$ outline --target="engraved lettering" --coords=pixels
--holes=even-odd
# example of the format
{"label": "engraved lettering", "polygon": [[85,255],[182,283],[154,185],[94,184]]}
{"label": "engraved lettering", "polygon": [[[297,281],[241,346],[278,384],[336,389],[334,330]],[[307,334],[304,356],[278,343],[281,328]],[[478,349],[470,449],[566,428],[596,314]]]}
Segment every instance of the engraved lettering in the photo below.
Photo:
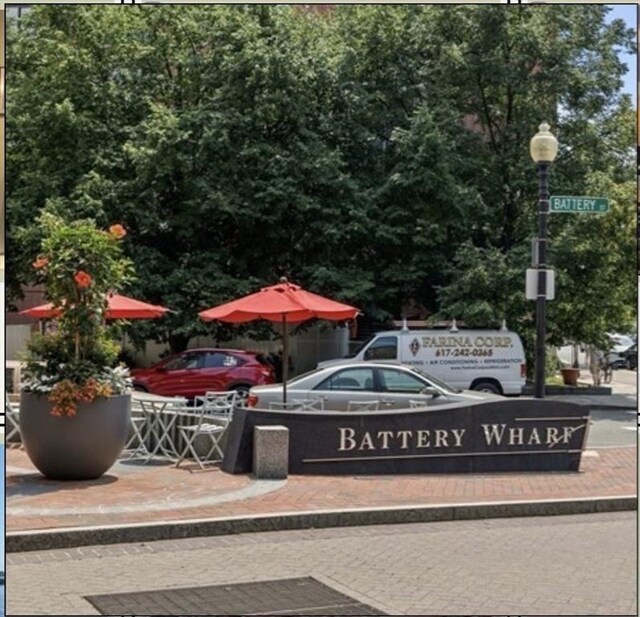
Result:
{"label": "engraved lettering", "polygon": [[537,428],[533,428],[529,437],[527,444],[530,445],[534,443],[534,439],[535,437],[535,443],[539,445],[541,444],[540,436],[539,436]]}
{"label": "engraved lettering", "polygon": [[408,430],[402,430],[404,431],[399,431],[397,432],[397,436],[402,438],[401,450],[402,449],[407,449],[408,447],[408,440],[412,433],[412,431]]}
{"label": "engraved lettering", "polygon": [[490,425],[486,424],[481,424],[483,429],[486,442],[487,445],[491,445],[494,438],[496,445],[500,445],[506,426],[506,424],[499,424],[501,425],[494,424]]}
{"label": "engraved lettering", "polygon": [[546,443],[551,446],[555,445],[559,442],[558,435],[558,428],[554,427],[546,427]]}
{"label": "engraved lettering", "polygon": [[524,428],[509,428],[509,445],[524,445]]}
{"label": "engraved lettering", "polygon": [[372,450],[376,449],[373,444],[373,442],[370,434],[367,430],[364,435],[362,440],[360,444],[359,450],[368,449],[368,450]]}
{"label": "engraved lettering", "polygon": [[430,430],[417,430],[417,446],[415,447],[421,448],[430,446]]}
{"label": "engraved lettering", "polygon": [[435,438],[436,440],[435,447],[441,447],[441,441],[444,447],[448,447],[447,436],[448,430],[437,429],[435,432]]}
{"label": "engraved lettering", "polygon": [[573,434],[578,427],[563,426],[563,432],[562,441],[566,444],[568,444]]}
{"label": "engraved lettering", "polygon": [[388,441],[389,437],[393,435],[393,431],[387,431],[379,431],[376,436],[382,439],[382,449],[387,449],[389,448]]}
{"label": "engraved lettering", "polygon": [[451,433],[452,432],[454,436],[455,442],[454,447],[461,447],[461,440],[466,430],[467,429],[452,429]]}
{"label": "engraved lettering", "polygon": [[355,429],[349,428],[339,428],[340,438],[340,444],[339,451],[346,451],[351,450],[355,448],[356,444],[355,440],[353,438],[355,434]]}

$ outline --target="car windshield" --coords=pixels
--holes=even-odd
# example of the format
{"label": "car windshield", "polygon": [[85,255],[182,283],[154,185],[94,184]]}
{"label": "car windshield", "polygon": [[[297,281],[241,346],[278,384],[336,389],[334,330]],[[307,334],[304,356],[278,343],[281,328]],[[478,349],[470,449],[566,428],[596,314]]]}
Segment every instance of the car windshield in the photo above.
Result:
{"label": "car windshield", "polygon": [[626,348],[630,346],[634,343],[633,339],[625,335],[615,334],[608,334],[609,338],[613,346],[622,347]]}
{"label": "car windshield", "polygon": [[346,356],[344,357],[347,358],[351,358],[357,356],[373,339],[377,336],[376,334],[372,334],[363,342],[358,345],[354,351]]}
{"label": "car windshield", "polygon": [[462,390],[452,388],[451,386],[430,374],[416,367],[410,366],[412,367],[408,367],[412,371],[427,379],[436,386],[447,392],[452,393],[460,392]]}

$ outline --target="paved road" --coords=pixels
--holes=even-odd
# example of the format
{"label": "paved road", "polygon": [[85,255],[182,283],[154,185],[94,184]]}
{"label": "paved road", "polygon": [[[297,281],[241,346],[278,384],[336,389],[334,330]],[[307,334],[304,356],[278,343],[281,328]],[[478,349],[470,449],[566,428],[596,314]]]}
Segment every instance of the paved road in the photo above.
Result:
{"label": "paved road", "polygon": [[121,545],[7,555],[8,615],[65,614],[97,614],[84,595],[236,583],[310,576],[356,600],[390,614],[435,615],[505,614],[550,615],[636,615],[636,515],[631,512],[535,518],[501,519],[278,532],[160,542],[143,545]]}
{"label": "paved road", "polygon": [[617,393],[632,394],[637,392],[638,376],[637,371],[631,371],[624,369],[620,369],[612,372],[612,380],[610,384],[602,384],[612,388],[612,393],[616,394]]}
{"label": "paved road", "polygon": [[629,446],[637,443],[637,434],[638,428],[637,417],[637,412],[632,410],[600,410],[594,409],[591,413],[591,418],[593,423],[590,427],[587,444],[587,448],[594,448],[616,446]]}

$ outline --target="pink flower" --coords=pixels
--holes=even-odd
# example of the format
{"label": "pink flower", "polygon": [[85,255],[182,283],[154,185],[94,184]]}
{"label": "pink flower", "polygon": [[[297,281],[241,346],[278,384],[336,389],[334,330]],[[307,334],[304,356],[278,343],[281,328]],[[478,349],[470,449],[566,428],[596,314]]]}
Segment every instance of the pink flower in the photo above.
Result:
{"label": "pink flower", "polygon": [[118,239],[120,239],[125,236],[127,232],[121,224],[114,224],[109,227],[109,232],[110,234]]}
{"label": "pink flower", "polygon": [[74,279],[76,283],[79,288],[86,288],[90,286],[92,282],[92,277],[87,273],[83,271],[80,271],[75,274]]}

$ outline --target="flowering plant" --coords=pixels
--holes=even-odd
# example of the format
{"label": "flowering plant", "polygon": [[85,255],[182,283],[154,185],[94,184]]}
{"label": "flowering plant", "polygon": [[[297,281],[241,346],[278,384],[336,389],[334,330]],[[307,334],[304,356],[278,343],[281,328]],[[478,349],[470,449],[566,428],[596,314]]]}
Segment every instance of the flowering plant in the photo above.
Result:
{"label": "flowering plant", "polygon": [[105,323],[105,315],[109,293],[116,291],[134,275],[131,261],[123,256],[120,240],[127,234],[122,225],[112,225],[107,232],[99,229],[91,218],[68,223],[57,216],[45,211],[40,218],[40,225],[44,232],[40,253],[33,263],[35,281],[45,285],[46,295],[58,314],[56,331],[34,337],[28,347],[23,390],[47,395],[52,405],[52,415],[74,416],[79,402],[92,402],[95,398],[125,393],[130,383],[126,368],[116,365],[119,346],[113,339]]}

